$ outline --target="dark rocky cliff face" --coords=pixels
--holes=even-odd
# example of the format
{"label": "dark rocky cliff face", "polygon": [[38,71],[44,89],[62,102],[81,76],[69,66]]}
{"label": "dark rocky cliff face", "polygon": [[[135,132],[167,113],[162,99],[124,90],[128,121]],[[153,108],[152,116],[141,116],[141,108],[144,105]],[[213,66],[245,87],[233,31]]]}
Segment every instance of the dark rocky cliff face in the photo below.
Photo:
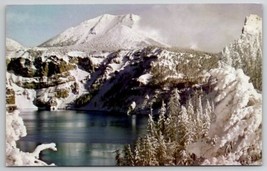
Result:
{"label": "dark rocky cliff face", "polygon": [[[64,54],[45,56],[45,51],[36,53],[36,56],[31,55],[31,58],[19,57],[11,58],[7,66],[7,72],[13,75],[12,81],[10,77],[9,81],[24,89],[34,89],[36,92],[36,96],[33,102],[36,106],[43,108],[48,108],[53,104],[60,104],[64,108],[78,108],[88,110],[110,110],[122,112],[126,112],[133,101],[137,103],[136,111],[141,113],[144,111],[148,111],[151,106],[155,108],[159,107],[162,99],[168,101],[170,91],[174,88],[178,88],[182,91],[202,83],[205,71],[217,66],[218,59],[217,55],[203,52],[193,51],[186,51],[153,47],[148,47],[135,50],[121,50],[101,53],[96,56],[90,54],[82,57],[78,56],[71,56]],[[83,80],[79,80],[78,76],[81,71],[87,76]],[[69,98],[73,96],[72,100],[65,100]],[[48,98],[43,97],[50,93]],[[18,77],[22,79],[14,79],[13,77]],[[96,64],[97,59],[101,61]],[[146,74],[151,77],[146,78]],[[145,78],[143,82],[141,77]]]}

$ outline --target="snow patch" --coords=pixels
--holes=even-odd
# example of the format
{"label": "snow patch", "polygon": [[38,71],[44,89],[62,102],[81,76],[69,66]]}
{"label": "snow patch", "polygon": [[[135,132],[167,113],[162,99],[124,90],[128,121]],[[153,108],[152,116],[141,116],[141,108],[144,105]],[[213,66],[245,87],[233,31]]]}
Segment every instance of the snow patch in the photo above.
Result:
{"label": "snow patch", "polygon": [[139,77],[138,77],[137,81],[144,85],[146,85],[151,81],[152,75],[149,73],[145,74],[144,74]]}
{"label": "snow patch", "polygon": [[70,53],[69,51],[67,55],[73,57],[86,57],[86,53],[85,52],[77,51],[70,51]]}

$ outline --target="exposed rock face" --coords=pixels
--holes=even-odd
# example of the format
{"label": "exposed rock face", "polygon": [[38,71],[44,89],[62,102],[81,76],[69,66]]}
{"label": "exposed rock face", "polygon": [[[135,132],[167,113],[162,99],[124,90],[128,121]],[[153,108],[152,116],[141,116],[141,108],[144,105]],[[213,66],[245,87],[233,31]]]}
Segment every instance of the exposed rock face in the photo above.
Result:
{"label": "exposed rock face", "polygon": [[[150,101],[155,101],[154,107],[158,108],[162,97],[167,100],[170,89],[177,86],[181,89],[185,89],[198,84],[204,81],[204,70],[208,70],[216,66],[218,59],[216,55],[202,52],[192,51],[187,52],[179,50],[167,50],[163,48],[151,47],[132,50],[121,50],[110,52],[88,53],[78,51],[70,53],[62,53],[56,50],[53,55],[49,54],[43,49],[39,51],[38,56],[29,58],[21,57],[15,57],[11,59],[8,65],[8,73],[7,80],[11,83],[21,88],[15,94],[26,89],[34,89],[36,94],[32,103],[38,107],[50,109],[51,103],[51,99],[57,99],[57,104],[52,106],[59,108],[79,108],[93,110],[112,110],[122,112],[126,112],[133,100],[136,101],[138,107],[134,109],[139,112],[145,111],[149,111]],[[190,72],[190,67],[193,67],[195,72]],[[150,99],[144,98],[147,96],[151,97]],[[142,82],[139,81],[142,77]]]}

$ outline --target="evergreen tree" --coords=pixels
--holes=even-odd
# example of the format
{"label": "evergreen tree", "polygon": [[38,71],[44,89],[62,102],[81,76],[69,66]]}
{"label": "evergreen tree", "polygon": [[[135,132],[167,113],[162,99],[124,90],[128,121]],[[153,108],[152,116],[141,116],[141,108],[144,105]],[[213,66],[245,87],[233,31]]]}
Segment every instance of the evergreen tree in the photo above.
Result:
{"label": "evergreen tree", "polygon": [[149,114],[147,127],[147,131],[148,135],[155,136],[157,135],[156,126],[151,114]]}
{"label": "evergreen tree", "polygon": [[146,135],[144,139],[144,143],[143,146],[144,144],[143,153],[143,166],[154,166],[158,165],[158,161],[156,159],[156,150],[154,145],[155,145],[157,141],[155,141],[154,137],[152,137],[148,135]]}
{"label": "evergreen tree", "polygon": [[125,160],[121,157],[120,150],[116,150],[115,153],[116,153],[115,157],[116,163],[118,166],[122,166],[123,164],[123,160]]}
{"label": "evergreen tree", "polygon": [[156,150],[156,155],[158,163],[161,166],[168,165],[170,163],[171,159],[168,155],[170,155],[166,152],[168,152],[166,143],[165,142],[164,136],[161,133],[159,136],[157,149]]}
{"label": "evergreen tree", "polygon": [[197,140],[202,138],[203,137],[202,133],[203,119],[203,115],[202,100],[201,96],[198,96],[196,99],[196,109],[195,111],[196,115],[195,120],[196,134],[196,138]]}
{"label": "evergreen tree", "polygon": [[167,111],[168,115],[173,116],[177,115],[175,116],[177,116],[179,111],[180,111],[180,98],[179,91],[176,89],[174,89],[171,93],[171,95],[168,105]]}
{"label": "evergreen tree", "polygon": [[165,123],[166,107],[166,103],[165,105],[164,101],[162,101],[162,104],[159,115],[159,118],[157,122],[157,133],[160,134],[160,133],[165,134]]}
{"label": "evergreen tree", "polygon": [[194,136],[192,128],[193,128],[193,124],[189,119],[188,115],[187,110],[184,106],[182,106],[180,114],[180,119],[181,124],[179,128],[178,128],[179,130],[184,129],[184,132],[183,132],[179,134],[184,136],[184,141],[181,142],[183,143],[179,143],[185,146],[188,145],[194,141],[194,137],[192,136]]}
{"label": "evergreen tree", "polygon": [[151,113],[148,118],[147,131],[146,135],[143,137],[138,139],[133,148],[126,146],[123,151],[123,157],[120,157],[120,153],[116,158],[118,165],[134,166],[147,166],[170,165],[195,165],[202,161],[193,154],[189,154],[187,151],[187,146],[195,142],[204,134],[205,141],[208,141],[207,135],[210,128],[210,116],[214,109],[212,104],[207,101],[205,108],[203,111],[201,94],[195,95],[187,101],[185,106],[181,106],[179,101],[180,97],[177,89],[173,89],[167,108],[163,100],[159,115],[158,121],[154,121]]}
{"label": "evergreen tree", "polygon": [[196,140],[196,133],[197,135],[195,124],[196,126],[195,114],[194,110],[194,106],[192,104],[192,100],[190,97],[186,104],[187,113],[188,117],[188,123],[189,121],[188,128],[189,129],[191,133],[191,136],[192,142],[195,138]]}
{"label": "evergreen tree", "polygon": [[125,145],[123,150],[124,156],[123,165],[129,166],[133,166],[135,165],[134,162],[134,158],[130,145],[126,145],[126,147]]}
{"label": "evergreen tree", "polygon": [[143,151],[142,146],[143,148],[142,143],[142,138],[138,138],[138,139],[135,145],[134,152],[134,157],[135,165],[138,166],[142,166],[143,161],[142,158],[143,158],[142,153],[142,149]]}
{"label": "evergreen tree", "polygon": [[208,136],[208,132],[210,128],[211,121],[210,116],[211,118],[211,113],[213,112],[209,102],[208,99],[206,105],[203,115],[202,128],[202,134],[205,138],[206,137]]}
{"label": "evergreen tree", "polygon": [[174,89],[172,92],[168,105],[167,110],[168,116],[166,120],[166,130],[165,135],[166,133],[166,138],[170,139],[172,141],[176,141],[178,137],[177,136],[178,117],[180,109],[180,104],[179,99],[180,101],[180,96],[177,89]]}

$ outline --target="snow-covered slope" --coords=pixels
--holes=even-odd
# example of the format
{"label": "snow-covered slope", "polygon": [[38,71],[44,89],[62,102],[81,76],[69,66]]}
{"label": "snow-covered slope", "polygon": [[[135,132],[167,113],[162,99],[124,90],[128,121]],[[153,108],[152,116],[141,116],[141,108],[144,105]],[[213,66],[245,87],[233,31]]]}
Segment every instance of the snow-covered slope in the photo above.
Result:
{"label": "snow-covered slope", "polygon": [[246,17],[244,26],[242,30],[242,33],[239,39],[227,46],[226,46],[222,52],[223,56],[227,62],[229,64],[234,66],[239,65],[242,63],[245,58],[250,58],[255,60],[260,57],[262,56],[262,20],[259,16],[255,15],[249,15],[251,16]]}
{"label": "snow-covered slope", "polygon": [[237,69],[241,68],[244,72],[246,75],[250,76],[251,80],[256,88],[260,90],[261,90],[262,78],[261,70],[262,64],[262,56],[263,52],[262,47],[263,49],[262,43],[263,45],[262,38],[262,20],[259,16],[255,15],[248,15],[250,16],[246,17],[244,26],[242,30],[242,33],[239,39],[230,44],[224,48],[221,54],[223,61],[229,65],[230,65]]}
{"label": "snow-covered slope", "polygon": [[152,45],[167,46],[167,45],[159,42],[152,38],[145,36],[139,28],[138,25],[140,18],[139,16],[131,14],[123,15],[114,15],[104,14],[104,15],[82,22],[81,24],[75,27],[72,27],[55,37],[40,45],[41,46],[46,47],[69,46],[74,45],[79,46],[83,45],[91,48],[96,50],[109,49],[107,50],[122,49],[129,49],[142,46]]}
{"label": "snow-covered slope", "polygon": [[[247,18],[240,40],[226,48],[231,49],[227,55],[222,58],[217,54],[213,54],[196,51],[192,51],[157,47],[146,47],[131,49],[122,49],[114,51],[96,51],[84,50],[84,48],[64,47],[48,47],[25,49],[15,52],[8,63],[7,70],[7,81],[9,88],[13,86],[16,93],[17,99],[24,99],[28,106],[35,106],[49,108],[70,108],[90,110],[109,110],[125,112],[134,100],[137,106],[135,111],[141,113],[149,108],[150,102],[161,99],[168,100],[168,94],[172,88],[176,87],[185,95],[189,92],[191,88],[196,89],[207,83],[209,75],[209,70],[222,66],[232,64],[226,62],[229,60],[234,60],[236,56],[249,59],[249,54],[253,54],[255,49],[260,50],[261,39],[257,39],[261,36],[260,18],[253,15]],[[103,16],[87,21],[76,27],[66,31],[56,38],[50,41],[51,45],[62,41],[75,39],[75,43],[83,43],[89,40],[94,40],[94,36],[98,36],[98,40],[103,43],[106,42],[105,46],[109,46],[107,39],[112,39],[114,35],[117,35],[125,31],[125,38],[133,37],[129,40],[142,39],[134,30],[136,21],[138,21],[138,16],[132,15],[119,16],[103,15]],[[123,39],[117,38],[118,45],[125,44],[130,41],[124,42]],[[253,68],[247,68],[243,73],[250,72],[255,73]],[[89,29],[92,31],[86,33],[86,37],[82,34],[85,29]],[[18,107],[23,107],[23,103],[21,104],[17,103]],[[250,41],[257,42],[252,45]]]}
{"label": "snow-covered slope", "polygon": [[188,146],[187,149],[190,153],[195,153],[198,157],[202,157],[205,159],[202,165],[243,165],[250,164],[254,161],[259,162],[256,164],[261,164],[262,137],[262,95],[257,92],[249,81],[249,77],[245,75],[241,69],[236,70],[229,66],[224,66],[226,67],[214,69],[210,71],[211,77],[217,80],[215,87],[212,94],[216,92],[215,98],[213,94],[212,100],[215,104],[214,115],[210,128],[208,137],[214,142],[202,139]]}
{"label": "snow-covered slope", "polygon": [[[138,104],[137,111],[141,113],[149,108],[148,101],[154,100],[145,98],[148,96],[152,97],[156,94],[156,89],[160,89],[166,98],[169,91],[168,87],[177,84],[182,88],[185,86],[186,76],[191,78],[189,82],[193,85],[201,82],[197,76],[198,72],[203,70],[202,66],[208,68],[215,65],[210,61],[218,61],[217,57],[211,54],[200,52],[175,52],[160,48],[147,48],[128,50],[121,50],[110,52],[99,52],[93,53],[81,51],[70,51],[62,52],[61,49],[51,51],[45,48],[26,49],[14,54],[7,66],[7,88],[15,90],[16,104],[19,109],[24,110],[28,108],[36,109],[36,105],[40,108],[56,109],[75,108],[73,109],[81,108],[87,110],[101,110],[126,112],[129,105],[134,101]],[[195,73],[187,71],[182,65],[190,66],[194,66]],[[207,64],[201,66],[200,61]],[[211,62],[210,66],[206,62]],[[129,96],[124,95],[129,94]]]}
{"label": "snow-covered slope", "polygon": [[21,45],[21,44],[14,40],[9,38],[6,38],[6,49],[7,51],[18,50],[22,48],[24,47]]}

